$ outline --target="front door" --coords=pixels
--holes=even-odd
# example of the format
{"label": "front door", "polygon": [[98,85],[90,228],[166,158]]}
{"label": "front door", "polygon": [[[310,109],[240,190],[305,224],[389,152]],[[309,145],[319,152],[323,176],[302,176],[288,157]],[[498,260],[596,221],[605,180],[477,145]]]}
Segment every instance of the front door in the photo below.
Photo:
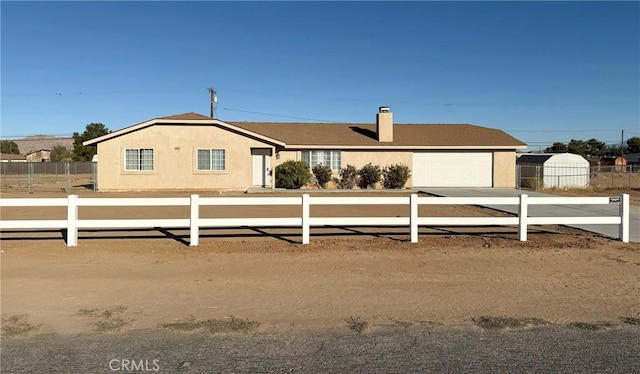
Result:
{"label": "front door", "polygon": [[255,148],[251,149],[252,157],[252,174],[253,176],[252,181],[252,185],[256,186],[267,187],[271,187],[271,172],[270,167],[271,149]]}

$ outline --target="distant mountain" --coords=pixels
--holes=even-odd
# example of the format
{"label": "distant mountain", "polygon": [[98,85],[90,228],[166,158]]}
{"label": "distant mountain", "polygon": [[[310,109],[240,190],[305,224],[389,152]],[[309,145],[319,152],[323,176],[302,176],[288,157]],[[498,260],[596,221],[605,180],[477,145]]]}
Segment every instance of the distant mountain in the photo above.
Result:
{"label": "distant mountain", "polygon": [[73,137],[60,137],[45,135],[32,135],[34,136],[29,136],[19,139],[10,139],[18,145],[20,153],[25,155],[42,149],[50,150],[57,145],[61,145],[69,150],[73,150]]}

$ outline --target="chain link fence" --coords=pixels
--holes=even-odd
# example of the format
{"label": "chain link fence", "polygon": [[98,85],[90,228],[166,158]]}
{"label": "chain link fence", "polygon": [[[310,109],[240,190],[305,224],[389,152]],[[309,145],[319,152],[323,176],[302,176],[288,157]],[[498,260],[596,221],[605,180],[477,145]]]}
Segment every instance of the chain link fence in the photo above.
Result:
{"label": "chain link fence", "polygon": [[517,185],[519,189],[527,189],[537,191],[550,188],[582,188],[605,189],[640,189],[640,166],[636,165],[614,166],[593,166],[589,167],[567,166],[558,166],[518,164],[516,167],[516,175]]}
{"label": "chain link fence", "polygon": [[[0,164],[0,185],[3,192],[57,192],[76,193],[82,191],[97,191],[97,164],[93,162],[7,162]],[[518,164],[516,168],[516,182],[517,188],[539,191],[549,188],[640,189],[640,166],[636,165],[616,166],[595,166],[589,167],[532,165]]]}
{"label": "chain link fence", "polygon": [[0,163],[0,184],[3,192],[26,192],[30,193],[39,192],[57,192],[76,193],[80,191],[97,191],[97,164],[93,162],[7,162],[5,163]]}

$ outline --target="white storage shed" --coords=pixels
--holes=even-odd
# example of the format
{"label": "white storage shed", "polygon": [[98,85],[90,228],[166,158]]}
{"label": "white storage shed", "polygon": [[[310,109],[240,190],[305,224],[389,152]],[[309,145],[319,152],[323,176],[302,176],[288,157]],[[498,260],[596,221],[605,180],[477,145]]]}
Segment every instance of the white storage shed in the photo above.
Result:
{"label": "white storage shed", "polygon": [[585,188],[589,186],[590,176],[590,165],[588,161],[580,155],[569,153],[563,153],[559,154],[524,154],[519,156],[516,161],[519,171],[520,181],[535,179],[542,184],[543,188]]}

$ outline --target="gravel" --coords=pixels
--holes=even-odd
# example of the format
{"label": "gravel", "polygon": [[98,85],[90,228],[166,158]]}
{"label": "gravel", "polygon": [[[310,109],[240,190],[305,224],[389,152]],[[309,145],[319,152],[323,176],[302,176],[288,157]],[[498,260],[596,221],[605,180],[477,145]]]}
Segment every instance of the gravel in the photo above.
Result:
{"label": "gravel", "polygon": [[640,329],[634,326],[625,326],[607,330],[593,331],[557,326],[505,331],[485,330],[479,328],[429,327],[418,326],[409,328],[388,328],[376,332],[359,334],[340,331],[324,331],[269,334],[263,333],[222,335],[186,334],[155,330],[138,330],[116,335],[87,334],[77,335],[39,335],[28,338],[3,339],[1,373],[106,373],[129,372],[186,373],[519,373],[640,373]]}

